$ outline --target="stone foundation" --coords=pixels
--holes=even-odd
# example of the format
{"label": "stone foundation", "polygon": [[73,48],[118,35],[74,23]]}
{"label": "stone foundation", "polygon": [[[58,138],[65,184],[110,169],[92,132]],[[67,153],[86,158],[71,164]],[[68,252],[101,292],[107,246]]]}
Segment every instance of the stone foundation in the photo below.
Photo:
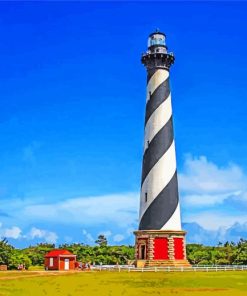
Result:
{"label": "stone foundation", "polygon": [[173,266],[186,267],[190,266],[190,265],[186,258],[186,254],[185,231],[179,231],[157,230],[140,230],[134,232],[136,238],[135,247],[135,253],[136,265],[137,267],[160,266]]}

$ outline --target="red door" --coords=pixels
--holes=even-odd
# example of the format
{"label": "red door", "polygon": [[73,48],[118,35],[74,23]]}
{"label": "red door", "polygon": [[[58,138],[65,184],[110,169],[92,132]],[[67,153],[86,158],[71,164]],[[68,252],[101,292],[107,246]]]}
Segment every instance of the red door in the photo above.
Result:
{"label": "red door", "polygon": [[155,238],[154,241],[154,260],[167,260],[169,258],[168,255],[168,239],[166,238]]}
{"label": "red door", "polygon": [[176,260],[180,260],[184,259],[184,249],[183,238],[174,238],[174,257]]}

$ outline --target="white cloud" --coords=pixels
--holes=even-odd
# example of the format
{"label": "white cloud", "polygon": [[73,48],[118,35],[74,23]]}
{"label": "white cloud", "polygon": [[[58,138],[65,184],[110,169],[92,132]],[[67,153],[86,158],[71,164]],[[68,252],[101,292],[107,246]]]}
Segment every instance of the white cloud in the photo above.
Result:
{"label": "white cloud", "polygon": [[[8,200],[1,201],[2,210],[8,208],[15,225],[19,225],[23,228],[26,222],[35,224],[37,222],[56,227],[60,224],[66,229],[70,229],[68,233],[64,233],[59,236],[64,236],[68,235],[79,240],[82,238],[86,242],[90,244],[94,243],[97,234],[101,233],[110,238],[110,241],[120,242],[122,240],[133,240],[133,231],[137,226],[139,203],[139,193],[124,193],[118,194],[72,198],[54,202],[44,200],[30,199],[17,199],[10,204]],[[247,220],[246,214],[247,206],[247,177],[243,170],[240,166],[231,163],[221,167],[210,161],[205,156],[195,157],[187,156],[182,170],[179,176],[179,187],[181,199],[182,213],[183,222],[195,222],[202,226],[205,230],[210,232],[211,238],[217,233],[218,237],[228,235],[230,235],[228,229],[235,224],[240,222],[242,226]],[[47,239],[51,241],[57,241],[57,236],[55,232],[47,232],[41,229],[33,228],[29,234],[29,239]],[[194,239],[198,240],[197,236],[202,236],[199,232],[194,232]],[[203,237],[206,241],[207,234],[204,232]],[[0,234],[4,233],[2,228]],[[51,226],[44,226],[45,229]],[[70,231],[72,226],[74,231]],[[86,229],[90,229],[89,233]]]}
{"label": "white cloud", "polygon": [[226,166],[222,167],[217,166],[215,163],[208,161],[206,156],[196,157],[187,156],[182,172],[179,176],[179,187],[181,194],[182,215],[185,222],[191,223],[195,222],[202,226],[206,230],[215,232],[218,232],[221,227],[221,232],[225,229],[227,229],[237,222],[240,223],[244,223],[247,221],[247,217],[245,213],[247,208],[247,177],[242,169],[238,165],[231,163]]}
{"label": "white cloud", "polygon": [[36,239],[34,238],[43,239],[48,243],[56,243],[58,238],[57,234],[54,232],[49,231],[41,229],[34,227],[33,227],[27,235],[27,238]]}
{"label": "white cloud", "polygon": [[[1,201],[1,207],[8,208],[11,213],[11,219],[15,224],[20,225],[24,228],[29,224],[36,224],[43,225],[44,229],[40,229],[35,227],[28,232],[22,237],[28,240],[39,240],[44,239],[54,242],[57,240],[57,231],[60,237],[69,236],[78,241],[82,240],[89,244],[94,243],[98,233],[103,233],[108,239],[113,241],[113,234],[120,233],[126,233],[128,229],[132,229],[137,227],[138,215],[139,193],[124,193],[118,194],[95,196],[72,198],[53,202],[51,197],[48,202],[43,199],[30,198],[26,199],[15,199],[10,203],[6,200]],[[44,230],[52,226],[55,231],[53,236]],[[60,225],[63,225],[63,233],[61,233]],[[63,243],[59,239],[58,243]],[[86,229],[90,229],[89,233]]]}
{"label": "white cloud", "polygon": [[183,228],[187,231],[187,235],[186,239],[188,243],[201,243],[207,245],[216,245],[220,242],[224,243],[227,241],[232,241],[236,243],[237,242],[242,238],[246,238],[247,236],[247,222],[243,223],[233,223],[235,224],[228,226],[230,227],[220,227],[214,230],[210,230],[203,227],[196,223],[187,223],[183,225]]}
{"label": "white cloud", "polygon": [[17,239],[21,237],[21,232],[22,232],[20,228],[16,226],[12,226],[14,227],[4,229],[2,232],[2,236],[8,238],[10,238]]}
{"label": "white cloud", "polygon": [[30,232],[29,235],[31,238],[31,239],[38,238],[43,238],[44,236],[44,231],[36,228],[34,227],[33,227]]}
{"label": "white cloud", "polygon": [[113,233],[109,230],[105,230],[107,231],[101,231],[98,233],[103,235],[107,238],[109,238],[112,234]]}
{"label": "white cloud", "polygon": [[58,237],[56,233],[54,232],[47,232],[46,234],[45,241],[49,243],[54,243],[54,245],[57,241]]}
{"label": "white cloud", "polygon": [[237,191],[239,192],[232,192],[221,194],[190,194],[183,196],[183,202],[190,206],[194,207],[209,206],[220,204],[224,202],[226,200],[231,197],[236,197],[236,198],[240,196],[241,192]]}
{"label": "white cloud", "polygon": [[210,212],[204,211],[206,212],[201,212],[190,214],[186,217],[186,222],[195,222],[197,223],[206,229],[211,230],[216,230],[220,228],[218,227],[225,227],[227,228],[237,222],[241,223],[245,223],[247,219],[246,215],[240,216],[237,214],[230,212],[231,213],[225,212],[221,212],[216,209]]}
{"label": "white cloud", "polygon": [[226,200],[230,198],[235,198],[239,200],[246,200],[247,193],[247,177],[239,166],[235,164],[230,164],[225,167],[218,167],[215,163],[208,161],[206,157],[202,156],[198,158],[194,158],[189,155],[186,159],[182,172],[178,175],[179,183],[179,187],[183,201],[187,205],[193,207],[214,205],[221,204]]}
{"label": "white cloud", "polygon": [[187,155],[183,168],[183,172],[179,174],[179,183],[181,192],[198,193],[202,194],[215,193],[226,193],[233,192],[241,190],[246,187],[247,181],[247,177],[239,166],[231,163],[224,167],[220,167],[212,162],[208,161],[205,156],[201,156],[197,158],[194,158],[189,155]]}
{"label": "white cloud", "polygon": [[51,204],[44,204],[28,205],[22,209],[24,218],[47,221],[54,221],[58,222],[61,221],[66,224],[70,224],[75,223],[89,226],[101,224],[111,225],[113,223],[119,226],[126,227],[133,224],[137,218],[137,214],[139,199],[139,195],[130,193],[128,194],[107,195],[90,197],[74,198]]}
{"label": "white cloud", "polygon": [[114,234],[113,241],[116,242],[120,242],[124,240],[126,238],[121,234],[116,234],[115,236]]}
{"label": "white cloud", "polygon": [[94,239],[92,235],[84,229],[82,232],[86,240],[86,242],[90,244],[90,243],[94,242]]}

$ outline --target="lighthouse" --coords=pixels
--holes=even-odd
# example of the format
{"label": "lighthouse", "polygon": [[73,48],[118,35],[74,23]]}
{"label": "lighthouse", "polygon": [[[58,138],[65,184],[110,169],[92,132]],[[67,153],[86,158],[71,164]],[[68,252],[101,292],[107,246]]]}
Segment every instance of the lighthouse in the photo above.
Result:
{"label": "lighthouse", "polygon": [[142,55],[141,62],[146,67],[147,73],[146,104],[145,120],[144,143],[142,170],[139,219],[139,230],[134,232],[136,238],[135,251],[136,263],[138,267],[153,266],[184,266],[189,265],[186,256],[185,232],[181,228],[181,222],[176,163],[175,145],[173,127],[171,96],[169,77],[170,68],[174,63],[175,59],[173,53],[168,52],[166,44],[166,37],[164,33],[157,31],[149,35],[148,42],[148,50]]}

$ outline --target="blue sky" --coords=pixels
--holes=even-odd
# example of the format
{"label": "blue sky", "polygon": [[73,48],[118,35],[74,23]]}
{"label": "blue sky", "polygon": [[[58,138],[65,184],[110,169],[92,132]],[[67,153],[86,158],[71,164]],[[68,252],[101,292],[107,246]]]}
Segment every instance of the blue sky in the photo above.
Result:
{"label": "blue sky", "polygon": [[247,36],[246,3],[222,2],[199,3],[195,2],[144,2],[128,3],[124,2],[38,3],[1,2],[0,7],[0,224],[0,236],[5,236],[18,248],[41,241],[56,242],[82,242],[92,244],[99,233],[105,233],[112,244],[134,243],[132,231],[137,228],[145,103],[146,72],[140,61],[141,53],[145,51],[149,33],[158,28],[166,33],[168,48],[175,53],[176,61],[171,70],[171,83],[180,194],[184,227],[188,232],[188,241],[211,244],[247,236],[247,142],[246,138],[247,122],[246,118]]}

